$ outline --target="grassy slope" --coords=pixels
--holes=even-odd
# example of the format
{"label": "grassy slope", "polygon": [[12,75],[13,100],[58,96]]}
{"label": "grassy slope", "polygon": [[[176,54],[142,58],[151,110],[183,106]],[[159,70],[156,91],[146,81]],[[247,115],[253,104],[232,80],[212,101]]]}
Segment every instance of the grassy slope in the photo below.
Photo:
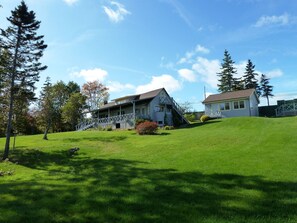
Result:
{"label": "grassy slope", "polygon": [[[184,129],[163,132],[156,136],[138,136],[132,131],[106,132],[74,132],[49,135],[49,141],[43,141],[41,136],[26,136],[17,138],[17,148],[11,155],[12,160],[17,161],[18,165],[7,162],[0,163],[0,169],[15,170],[15,175],[0,177],[0,222],[18,222],[22,221],[59,222],[184,222],[297,222],[297,137],[295,137],[297,128],[297,117],[276,119],[254,118],[237,118],[214,121]],[[66,150],[72,147],[80,147],[79,155],[70,158]],[[0,143],[4,146],[4,139],[0,139]]]}

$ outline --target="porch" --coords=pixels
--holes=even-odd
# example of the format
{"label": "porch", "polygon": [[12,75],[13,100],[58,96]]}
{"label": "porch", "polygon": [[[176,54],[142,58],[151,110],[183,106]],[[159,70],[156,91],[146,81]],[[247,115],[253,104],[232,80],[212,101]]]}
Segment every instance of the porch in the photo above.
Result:
{"label": "porch", "polygon": [[275,109],[276,115],[277,117],[286,116],[296,116],[297,114],[297,100],[295,99],[296,100],[284,101],[278,101],[278,105],[280,105]]}
{"label": "porch", "polygon": [[135,124],[135,119],[138,118],[146,118],[148,117],[143,117],[136,115],[133,113],[127,113],[129,114],[125,114],[113,116],[102,118],[98,118],[88,119],[80,123],[76,126],[76,131],[82,131],[91,128],[96,127],[100,127],[105,128],[110,127],[113,129],[130,129],[134,128]]}

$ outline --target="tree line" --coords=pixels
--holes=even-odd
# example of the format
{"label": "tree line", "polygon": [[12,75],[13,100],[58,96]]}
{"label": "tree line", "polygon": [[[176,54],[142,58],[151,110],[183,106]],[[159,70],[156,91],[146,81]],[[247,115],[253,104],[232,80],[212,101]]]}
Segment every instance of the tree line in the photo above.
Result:
{"label": "tree line", "polygon": [[6,136],[3,159],[8,158],[9,153],[11,136],[16,133],[23,134],[34,134],[44,132],[43,139],[47,139],[47,133],[74,130],[76,125],[82,117],[83,111],[91,111],[96,108],[98,108],[103,101],[108,99],[108,89],[102,84],[97,81],[89,82],[85,83],[82,88],[76,83],[71,81],[67,84],[61,81],[53,84],[48,76],[42,88],[39,97],[35,93],[36,87],[35,85],[39,80],[41,72],[47,69],[40,61],[47,46],[43,40],[44,36],[37,33],[41,22],[37,20],[34,11],[30,11],[23,0],[20,4],[11,12],[11,16],[8,17],[9,26],[5,29],[0,28],[0,123],[0,137]]}
{"label": "tree line", "polygon": [[234,77],[237,75],[237,71],[235,67],[235,63],[232,59],[230,53],[225,49],[224,54],[223,62],[221,64],[220,71],[218,74],[218,91],[222,93],[227,92],[248,89],[255,89],[259,98],[261,96],[266,98],[269,107],[269,97],[272,97],[273,86],[269,84],[269,78],[265,74],[261,74],[260,78],[258,78],[259,74],[255,70],[255,66],[249,58],[248,60],[245,69],[244,75],[240,78]]}

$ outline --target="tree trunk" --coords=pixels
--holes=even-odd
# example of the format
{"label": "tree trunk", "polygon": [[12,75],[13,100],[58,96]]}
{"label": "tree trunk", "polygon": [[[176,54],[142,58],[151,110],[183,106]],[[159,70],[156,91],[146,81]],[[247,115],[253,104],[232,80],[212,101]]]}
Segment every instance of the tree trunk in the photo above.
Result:
{"label": "tree trunk", "polygon": [[14,85],[14,74],[11,81],[10,97],[9,108],[9,109],[7,125],[6,132],[6,140],[4,153],[3,158],[3,160],[7,159],[9,154],[10,142],[11,133],[12,127],[12,123],[13,107]]}
{"label": "tree trunk", "polygon": [[269,107],[269,96],[267,96],[267,103]]}
{"label": "tree trunk", "polygon": [[20,26],[18,29],[18,33],[16,45],[14,53],[13,64],[11,76],[10,91],[9,109],[7,125],[6,132],[6,140],[4,152],[3,159],[4,160],[8,158],[10,145],[10,141],[12,126],[13,106],[14,102],[15,86],[15,81],[17,65],[17,60],[20,44],[21,30]]}
{"label": "tree trunk", "polygon": [[47,135],[51,125],[51,121],[50,120],[47,124],[44,134],[43,138],[44,140],[48,140]]}

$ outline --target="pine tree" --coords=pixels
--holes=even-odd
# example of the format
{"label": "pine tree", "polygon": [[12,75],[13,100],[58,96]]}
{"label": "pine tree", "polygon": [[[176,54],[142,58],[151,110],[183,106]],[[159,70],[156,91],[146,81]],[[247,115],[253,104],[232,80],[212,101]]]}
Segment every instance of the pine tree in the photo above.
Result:
{"label": "pine tree", "polygon": [[219,92],[226,92],[234,90],[235,84],[234,86],[235,81],[234,76],[237,72],[237,71],[234,66],[235,63],[232,59],[228,51],[226,49],[224,52],[224,57],[223,62],[221,65],[221,71],[222,72],[218,73],[219,80],[218,89]]}
{"label": "pine tree", "polygon": [[273,88],[273,86],[269,85],[269,78],[267,78],[265,74],[262,74],[261,77],[261,82],[260,80],[261,88],[260,86],[261,90],[261,96],[266,98],[267,99],[267,103],[269,107],[269,97],[275,96],[272,94]]}
{"label": "pine tree", "polygon": [[3,159],[8,158],[9,152],[11,131],[12,129],[12,119],[14,111],[14,103],[17,96],[21,95],[23,99],[31,100],[34,99],[35,82],[39,81],[39,72],[47,68],[38,61],[43,55],[43,51],[47,46],[43,40],[43,36],[36,35],[41,22],[36,20],[34,11],[28,11],[28,8],[24,1],[21,1],[20,5],[15,8],[11,13],[11,16],[6,19],[10,22],[10,26],[5,30],[1,29],[0,40],[0,49],[3,49],[7,51],[10,59],[5,65],[8,71],[6,76],[4,82],[8,83],[8,98],[9,98],[7,123],[6,134],[6,141]]}
{"label": "pine tree", "polygon": [[42,122],[42,123],[45,128],[45,129],[43,137],[44,140],[48,140],[47,135],[51,126],[52,126],[53,119],[55,115],[54,101],[53,90],[51,82],[50,77],[47,77],[41,92],[40,94],[39,103],[38,103],[40,111],[40,115]]}
{"label": "pine tree", "polygon": [[255,89],[258,95],[259,97],[261,93],[260,90],[257,78],[255,78],[259,75],[255,72],[255,66],[250,59],[249,59],[246,66],[245,71],[245,75],[243,77],[244,85],[244,89]]}

